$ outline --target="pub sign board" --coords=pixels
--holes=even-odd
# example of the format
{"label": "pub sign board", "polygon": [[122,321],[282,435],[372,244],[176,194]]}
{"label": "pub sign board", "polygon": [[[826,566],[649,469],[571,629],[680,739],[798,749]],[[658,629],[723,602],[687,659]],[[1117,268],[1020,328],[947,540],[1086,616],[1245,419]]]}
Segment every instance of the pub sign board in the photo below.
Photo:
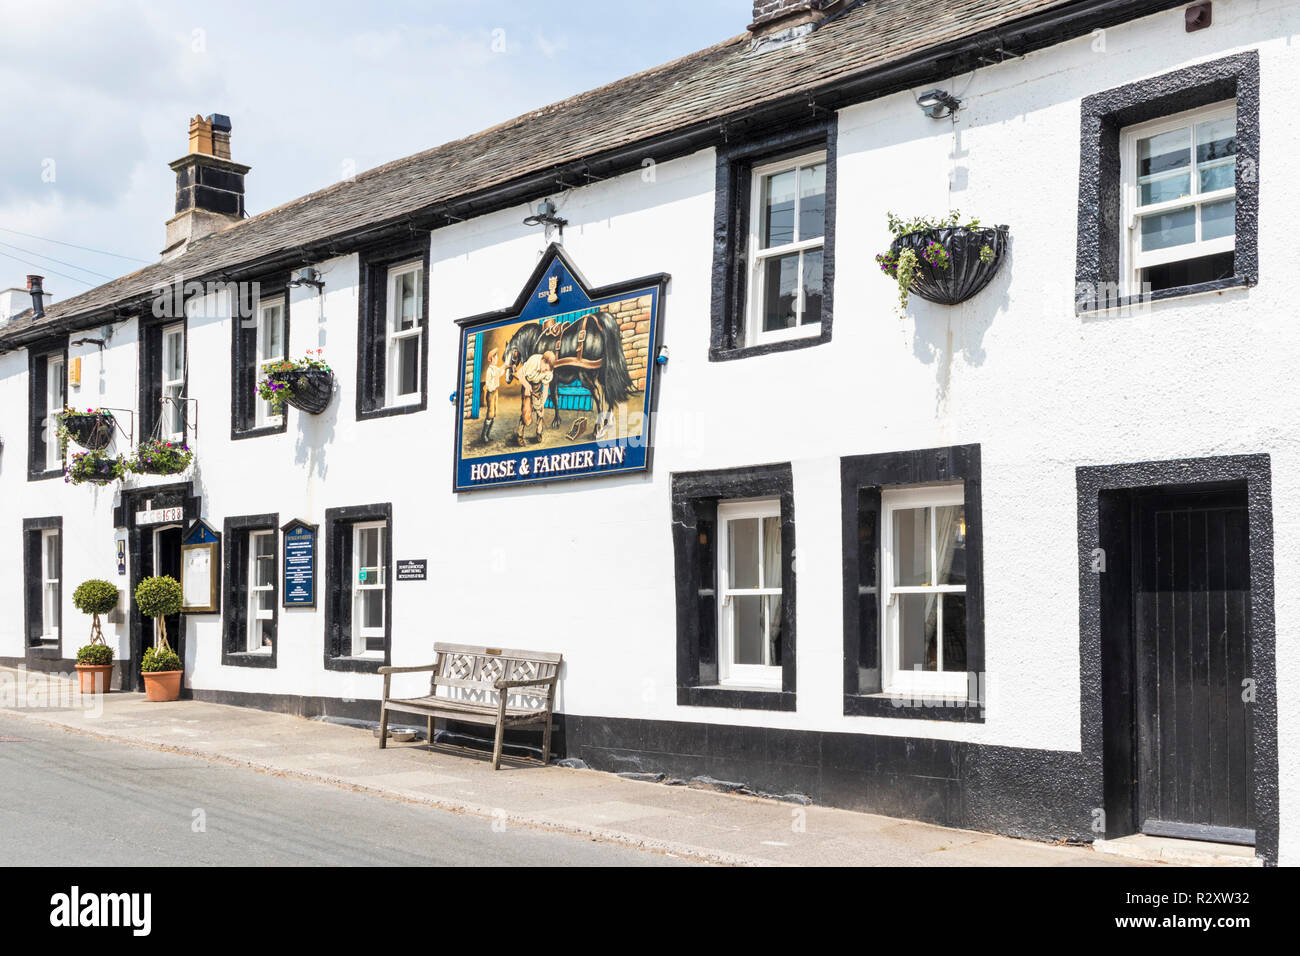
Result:
{"label": "pub sign board", "polygon": [[295,518],[282,527],[282,578],[281,599],[283,608],[314,608],[316,604],[315,587],[317,526]]}
{"label": "pub sign board", "polygon": [[592,289],[559,245],[551,244],[512,308],[458,321],[462,333],[459,353],[454,492],[530,483],[646,471],[650,468],[651,431],[663,298],[670,276],[661,274]]}

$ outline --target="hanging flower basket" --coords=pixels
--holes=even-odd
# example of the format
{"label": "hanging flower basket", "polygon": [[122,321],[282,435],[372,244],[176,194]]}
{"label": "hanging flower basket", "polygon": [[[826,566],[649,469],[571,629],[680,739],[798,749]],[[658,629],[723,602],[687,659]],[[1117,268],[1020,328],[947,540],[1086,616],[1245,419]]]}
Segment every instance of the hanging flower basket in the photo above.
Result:
{"label": "hanging flower basket", "polygon": [[299,360],[290,360],[264,365],[262,369],[265,377],[258,382],[258,390],[260,397],[270,402],[277,412],[281,411],[284,405],[292,406],[308,414],[318,415],[324,412],[332,399],[334,390],[334,373],[321,357],[321,350],[308,350],[306,358]]}
{"label": "hanging flower basket", "polygon": [[106,485],[123,477],[126,473],[125,462],[121,455],[110,458],[97,452],[74,453],[69,459],[65,472],[65,483],[76,485],[87,483]]}
{"label": "hanging flower basket", "polygon": [[310,368],[288,373],[289,392],[284,398],[285,403],[306,413],[315,415],[323,413],[331,401],[334,389],[334,373],[327,369]]}
{"label": "hanging flower basket", "polygon": [[72,441],[83,448],[92,451],[102,451],[112,442],[115,425],[115,418],[111,412],[91,409],[81,412],[71,409],[67,409],[59,415],[58,432],[61,438]]}
{"label": "hanging flower basket", "polygon": [[913,293],[928,301],[946,305],[954,305],[970,299],[989,283],[1001,265],[1007,246],[1009,226],[982,227],[977,219],[960,226],[958,212],[939,220],[916,219],[904,222],[890,214],[890,227],[895,237],[887,252],[876,257],[881,270],[898,282],[900,307],[905,311],[908,294]]}
{"label": "hanging flower basket", "polygon": [[194,455],[187,445],[155,439],[148,439],[139,445],[130,459],[126,461],[126,470],[138,474],[168,475],[178,474],[186,470],[192,462]]}

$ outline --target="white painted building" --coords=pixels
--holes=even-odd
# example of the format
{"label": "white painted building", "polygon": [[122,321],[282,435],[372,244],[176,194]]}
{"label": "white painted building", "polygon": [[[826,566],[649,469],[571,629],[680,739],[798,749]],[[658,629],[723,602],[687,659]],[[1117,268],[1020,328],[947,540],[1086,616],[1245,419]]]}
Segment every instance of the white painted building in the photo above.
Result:
{"label": "white painted building", "polygon": [[[183,614],[184,685],[193,696],[298,712],[378,718],[379,665],[428,663],[436,639],[563,652],[560,747],[596,768],[708,776],[837,805],[1033,837],[1087,840],[1143,830],[1253,843],[1267,862],[1300,860],[1300,825],[1283,808],[1300,795],[1300,696],[1300,655],[1281,637],[1300,621],[1300,555],[1287,530],[1300,525],[1300,461],[1286,274],[1290,213],[1300,206],[1292,106],[1300,92],[1300,4],[1276,0],[1177,4],[1006,0],[939,5],[918,19],[893,0],[852,4],[785,1],[749,35],[242,221],[242,169],[209,145],[178,161],[178,214],[207,211],[169,227],[167,262],[0,325],[0,537],[10,572],[0,579],[0,659],[65,669],[90,625],[70,604],[76,583],[102,576],[129,590],[143,574],[180,567],[179,538],[200,518],[223,538],[219,612]],[[646,352],[655,417],[649,469],[620,475],[452,491],[459,424],[469,440],[482,431],[486,387],[463,365],[461,319],[513,308],[557,262],[599,287],[667,275]],[[874,257],[890,245],[886,214],[940,216],[953,208],[1010,231],[990,284],[957,306],[911,298],[904,316]],[[110,408],[134,440],[175,427],[197,454],[185,474],[72,486],[41,436],[64,397],[73,408]],[[337,389],[324,413],[269,416],[252,398],[254,363],[321,349]],[[316,606],[285,606],[281,573],[263,599],[257,561],[282,561],[279,529],[295,520],[316,526]],[[183,317],[156,318],[158,288],[172,280],[260,282],[258,319],[241,332],[229,289],[188,294]],[[106,629],[124,686],[133,688],[149,625],[127,610]],[[760,274],[780,246],[800,259],[805,291],[765,304]],[[512,439],[522,399],[507,388],[492,441]],[[175,393],[186,413],[156,432],[160,396]],[[929,116],[916,98],[935,88],[961,101]],[[424,559],[427,580],[396,580],[392,562]],[[548,198],[566,225],[525,224]],[[287,285],[309,266],[324,285]]]}

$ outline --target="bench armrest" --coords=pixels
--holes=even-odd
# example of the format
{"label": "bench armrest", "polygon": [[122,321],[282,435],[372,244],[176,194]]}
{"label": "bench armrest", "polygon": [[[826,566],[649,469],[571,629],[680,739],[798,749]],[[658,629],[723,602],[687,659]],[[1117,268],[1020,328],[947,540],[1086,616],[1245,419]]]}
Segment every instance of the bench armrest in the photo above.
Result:
{"label": "bench armrest", "polygon": [[410,666],[382,666],[378,669],[378,673],[386,675],[388,674],[432,671],[436,669],[437,664],[428,664],[430,665]]}
{"label": "bench armrest", "polygon": [[554,685],[558,679],[558,675],[547,678],[516,680],[511,681],[499,680],[495,681],[493,685],[495,689],[499,690],[533,686],[547,686]]}

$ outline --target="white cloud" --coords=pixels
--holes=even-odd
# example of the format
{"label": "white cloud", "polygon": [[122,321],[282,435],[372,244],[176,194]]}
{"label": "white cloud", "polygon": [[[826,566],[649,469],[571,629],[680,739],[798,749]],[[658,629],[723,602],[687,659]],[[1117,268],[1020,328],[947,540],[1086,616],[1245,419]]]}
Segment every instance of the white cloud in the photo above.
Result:
{"label": "white cloud", "polygon": [[[247,181],[247,208],[254,214],[335,182],[350,168],[360,171],[477,131],[529,110],[741,33],[751,13],[749,0],[661,0],[653,4],[612,4],[590,0],[545,4],[513,0],[478,5],[447,0],[431,3],[256,2],[155,4],[136,0],[107,7],[89,3],[0,0],[0,226],[152,260],[162,245],[163,222],[172,214],[174,179],[166,164],[186,152],[188,117],[220,111],[232,118],[232,157],[253,167]],[[114,276],[129,270],[131,264],[0,233],[0,240]],[[0,287],[32,269],[4,255],[0,246]],[[52,279],[64,297],[82,288],[70,280]],[[48,159],[54,160],[54,182],[41,179]],[[505,35],[505,53],[494,51],[494,39]]]}

